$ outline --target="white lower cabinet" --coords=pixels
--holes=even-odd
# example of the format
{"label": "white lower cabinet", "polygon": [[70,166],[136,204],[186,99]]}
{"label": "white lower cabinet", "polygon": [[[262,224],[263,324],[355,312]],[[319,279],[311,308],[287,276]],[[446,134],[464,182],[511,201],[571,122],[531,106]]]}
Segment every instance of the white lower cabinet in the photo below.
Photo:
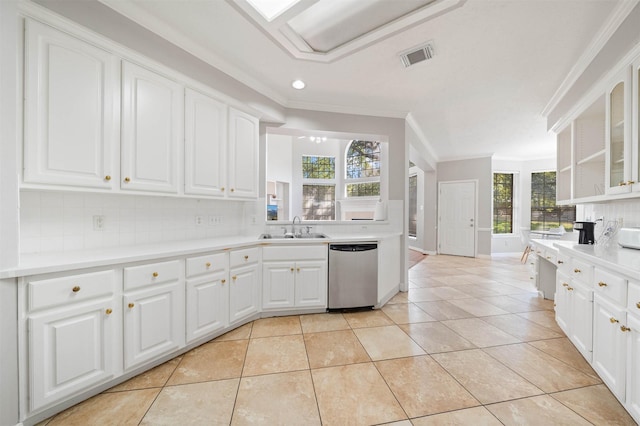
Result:
{"label": "white lower cabinet", "polygon": [[320,246],[282,247],[264,247],[263,252],[263,287],[262,310],[275,310],[293,308],[327,308],[327,248],[325,244]]}
{"label": "white lower cabinet", "polygon": [[124,315],[124,368],[129,369],[139,366],[153,359],[182,347],[185,343],[185,317],[184,282],[180,275],[179,261],[173,261],[125,268],[124,273],[124,291],[123,303]]}
{"label": "white lower cabinet", "polygon": [[589,288],[573,282],[572,286],[573,290],[570,296],[572,326],[570,332],[569,337],[584,357],[589,361],[592,359],[593,339],[593,291]]}
{"label": "white lower cabinet", "polygon": [[556,321],[565,334],[569,335],[570,313],[569,293],[567,289],[569,287],[570,279],[559,271],[557,272],[556,289],[554,300],[555,308],[555,315]]}
{"label": "white lower cabinet", "polygon": [[113,270],[83,274],[49,277],[25,278],[27,303],[26,320],[28,336],[28,378],[29,411],[34,411],[60,401],[72,395],[114,378],[120,371],[119,355],[123,352],[120,338],[122,312],[120,303],[115,294],[119,281]]}
{"label": "white lower cabinet", "polygon": [[592,325],[593,311],[593,291],[588,287],[574,280],[570,279],[562,273],[557,273],[557,284],[555,298],[556,320],[558,324],[580,352],[586,360],[591,361],[593,344],[592,335],[593,329]]}
{"label": "white lower cabinet", "polygon": [[592,366],[615,396],[623,402],[625,398],[626,352],[627,338],[626,327],[626,310],[596,294],[594,301],[593,337],[594,345]]}
{"label": "white lower cabinet", "polygon": [[229,274],[227,253],[216,253],[210,255],[200,256],[186,260],[186,339],[189,343],[225,328],[229,321],[228,307],[229,303]]}
{"label": "white lower cabinet", "polygon": [[637,361],[640,359],[640,318],[630,314],[627,318],[629,331],[627,341],[627,372],[626,395],[626,407],[637,422],[640,422],[640,362]]}
{"label": "white lower cabinet", "polygon": [[257,314],[260,310],[260,289],[261,285],[260,264],[261,257],[259,248],[249,248],[247,249],[234,250],[230,252],[229,271],[230,276],[229,289],[229,322],[232,324],[243,320],[253,315]]}
{"label": "white lower cabinet", "polygon": [[231,279],[229,287],[229,317],[230,323],[235,323],[259,312],[260,276],[259,265],[247,266],[230,270]]}

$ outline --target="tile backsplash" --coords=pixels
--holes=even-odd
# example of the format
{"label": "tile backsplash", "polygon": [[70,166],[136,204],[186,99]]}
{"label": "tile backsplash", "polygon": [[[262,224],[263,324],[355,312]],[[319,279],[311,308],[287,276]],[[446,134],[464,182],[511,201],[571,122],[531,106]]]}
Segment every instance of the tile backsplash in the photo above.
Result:
{"label": "tile backsplash", "polygon": [[[70,193],[39,191],[22,191],[20,195],[20,253],[37,253],[114,247],[242,234],[244,218],[244,201],[210,200],[118,194]],[[103,218],[103,230],[95,230],[94,219],[97,215]]]}
{"label": "tile backsplash", "polygon": [[[29,254],[107,248],[237,235],[258,235],[264,232],[280,232],[280,226],[264,224],[264,198],[252,201],[209,200],[120,194],[107,194],[37,191],[21,191],[20,198],[20,253]],[[322,232],[330,234],[367,234],[392,231],[401,232],[403,224],[403,201],[388,201],[388,219],[383,222],[367,222],[315,223],[313,232]],[[102,217],[103,229],[96,229],[95,217]]]}
{"label": "tile backsplash", "polygon": [[596,241],[603,234],[603,230],[608,226],[612,224],[620,224],[624,227],[640,227],[640,199],[635,199],[612,201],[606,203],[590,204],[586,204],[580,207],[577,211],[578,220],[588,220],[592,221],[603,217],[603,221],[598,221],[595,228]]}

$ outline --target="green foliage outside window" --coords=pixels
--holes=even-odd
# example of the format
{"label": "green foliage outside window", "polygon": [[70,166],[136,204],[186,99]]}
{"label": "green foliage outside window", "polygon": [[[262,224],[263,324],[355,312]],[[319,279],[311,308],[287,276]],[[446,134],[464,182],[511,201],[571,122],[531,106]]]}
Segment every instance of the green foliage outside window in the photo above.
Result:
{"label": "green foliage outside window", "polygon": [[305,184],[303,187],[303,197],[302,220],[335,220],[335,185],[309,185]]}
{"label": "green foliage outside window", "polygon": [[303,178],[308,179],[335,179],[335,157],[307,156],[302,156],[302,168]]}
{"label": "green foliage outside window", "polygon": [[575,206],[556,206],[556,171],[542,172],[532,173],[531,178],[531,219],[530,230],[546,230],[552,228],[556,228],[561,225],[568,231],[572,231],[576,215],[576,211]]}
{"label": "green foliage outside window", "polygon": [[347,184],[347,197],[370,196],[376,196],[380,194],[380,182],[372,182],[371,183],[367,183]]}
{"label": "green foliage outside window", "polygon": [[346,197],[375,197],[380,195],[380,157],[381,153],[380,142],[353,140],[350,144],[346,154]]}
{"label": "green foliage outside window", "polygon": [[509,173],[494,173],[493,178],[493,234],[508,234],[513,233],[513,174]]}
{"label": "green foliage outside window", "polygon": [[346,178],[351,179],[376,177],[380,177],[380,142],[358,141],[354,140],[351,143],[346,156]]}

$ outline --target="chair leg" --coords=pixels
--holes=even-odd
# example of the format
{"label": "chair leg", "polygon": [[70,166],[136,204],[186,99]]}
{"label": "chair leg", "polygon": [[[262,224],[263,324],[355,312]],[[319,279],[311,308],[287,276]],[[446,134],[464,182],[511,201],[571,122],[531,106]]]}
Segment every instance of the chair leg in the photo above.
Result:
{"label": "chair leg", "polygon": [[531,250],[531,248],[528,244],[525,248],[523,253],[521,257],[521,263],[526,263],[528,258],[528,256]]}

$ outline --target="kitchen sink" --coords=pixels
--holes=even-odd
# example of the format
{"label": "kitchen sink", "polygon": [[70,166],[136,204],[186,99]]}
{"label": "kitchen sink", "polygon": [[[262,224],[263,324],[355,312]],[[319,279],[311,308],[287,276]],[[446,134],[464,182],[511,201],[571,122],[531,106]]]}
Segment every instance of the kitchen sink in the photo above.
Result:
{"label": "kitchen sink", "polygon": [[319,239],[330,238],[326,235],[321,233],[304,233],[293,236],[295,235],[289,233],[287,234],[261,234],[259,239]]}

